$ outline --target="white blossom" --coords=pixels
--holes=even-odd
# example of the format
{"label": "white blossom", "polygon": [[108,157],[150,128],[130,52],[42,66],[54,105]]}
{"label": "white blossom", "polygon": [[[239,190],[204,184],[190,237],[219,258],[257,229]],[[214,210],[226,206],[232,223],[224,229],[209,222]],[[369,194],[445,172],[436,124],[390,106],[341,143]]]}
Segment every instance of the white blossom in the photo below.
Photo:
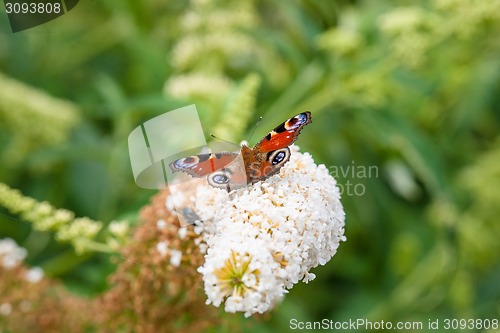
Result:
{"label": "white blossom", "polygon": [[158,230],[160,230],[160,231],[165,229],[167,225],[167,224],[164,219],[159,219],[156,224]]}
{"label": "white blossom", "polygon": [[9,238],[0,239],[0,262],[4,268],[10,269],[18,265],[27,255],[26,249],[19,247],[15,241]]}
{"label": "white blossom", "polygon": [[179,227],[178,234],[180,239],[184,239],[186,238],[187,234],[188,231],[186,227],[181,227],[180,229]]}
{"label": "white blossom", "polygon": [[[219,306],[224,302],[226,312],[244,312],[246,316],[270,310],[292,286],[300,281],[308,282],[314,279],[315,275],[309,272],[313,267],[326,264],[336,252],[340,242],[345,241],[344,230],[344,211],[340,201],[340,193],[335,180],[324,165],[316,165],[308,153],[299,153],[298,148],[291,146],[292,154],[289,162],[284,165],[279,174],[266,180],[229,193],[215,188],[199,187],[196,200],[196,213],[204,220],[201,235],[207,246],[204,265],[198,268],[203,277],[208,304]],[[202,218],[214,216],[210,220]]]}
{"label": "white blossom", "polygon": [[178,250],[172,249],[170,251],[170,264],[177,267],[180,266],[181,261],[182,257],[182,252]]}
{"label": "white blossom", "polygon": [[29,269],[27,273],[26,274],[26,280],[32,283],[37,283],[41,281],[44,275],[44,274],[43,270],[39,267],[34,267],[30,269]]}
{"label": "white blossom", "polygon": [[168,251],[168,243],[166,241],[162,241],[158,243],[156,247],[158,252],[159,252],[161,256],[165,257],[167,255]]}
{"label": "white blossom", "polygon": [[168,247],[168,242],[166,241],[160,241],[162,242],[158,242],[156,248],[162,257],[166,257],[168,253],[170,257],[170,264],[177,267],[180,265],[182,257],[182,252],[178,250],[174,249]]}

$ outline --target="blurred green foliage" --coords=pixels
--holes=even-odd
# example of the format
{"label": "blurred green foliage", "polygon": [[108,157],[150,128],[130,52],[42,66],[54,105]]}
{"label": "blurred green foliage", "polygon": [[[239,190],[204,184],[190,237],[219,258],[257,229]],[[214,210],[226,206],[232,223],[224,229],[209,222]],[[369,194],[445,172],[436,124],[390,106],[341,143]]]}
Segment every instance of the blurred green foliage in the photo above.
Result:
{"label": "blurred green foliage", "polygon": [[[13,85],[23,84],[22,93],[5,95],[0,101],[0,181],[34,198],[96,220],[137,219],[138,211],[154,193],[136,187],[133,181],[126,144],[129,132],[142,122],[169,110],[196,102],[206,131],[234,141],[246,139],[260,115],[264,116],[251,144],[281,121],[304,110],[312,111],[314,123],[303,132],[297,144],[312,154],[316,161],[331,167],[344,191],[342,199],[347,214],[346,231],[348,240],[329,264],[314,271],[318,278],[308,285],[298,284],[272,315],[262,320],[240,319],[243,327],[260,332],[287,331],[290,320],[346,320],[360,318],[390,321],[420,320],[427,324],[427,318],[500,318],[500,241],[500,135],[500,4],[497,0],[347,1],[194,1],[188,2],[87,0],[59,19],[25,32],[11,34],[6,15],[0,15],[0,97]],[[72,248],[55,243],[51,235],[34,230],[5,211],[0,211],[0,237],[11,236],[29,251],[28,263],[38,265],[82,294],[94,294],[105,289],[105,277],[113,267],[104,255],[77,256]],[[53,120],[64,113],[68,115],[60,134]],[[361,172],[375,166],[377,173]],[[62,135],[51,141],[50,133]],[[11,115],[25,115],[23,121]],[[42,97],[48,104],[36,103]]]}

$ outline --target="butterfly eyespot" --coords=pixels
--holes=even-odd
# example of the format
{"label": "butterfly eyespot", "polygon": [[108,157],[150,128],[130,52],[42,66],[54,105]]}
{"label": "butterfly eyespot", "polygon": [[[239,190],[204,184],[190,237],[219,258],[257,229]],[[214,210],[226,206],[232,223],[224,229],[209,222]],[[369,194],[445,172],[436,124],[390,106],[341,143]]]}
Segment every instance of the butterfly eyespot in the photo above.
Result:
{"label": "butterfly eyespot", "polygon": [[191,168],[195,166],[199,163],[199,158],[196,156],[192,156],[188,157],[176,160],[173,164],[175,168]]}
{"label": "butterfly eyespot", "polygon": [[225,184],[229,183],[230,180],[229,177],[223,174],[217,174],[212,177],[213,182],[217,184]]}
{"label": "butterfly eyespot", "polygon": [[284,164],[289,159],[290,155],[290,150],[287,148],[283,148],[285,149],[280,149],[269,153],[268,155],[268,159],[267,160],[274,166]]}
{"label": "butterfly eyespot", "polygon": [[273,158],[272,163],[274,165],[278,164],[283,161],[286,156],[285,152],[282,151],[280,152]]}
{"label": "butterfly eyespot", "polygon": [[230,170],[226,168],[219,170],[209,175],[208,174],[207,180],[208,184],[213,187],[227,190],[229,192],[232,188],[231,184],[232,184],[233,171]]}

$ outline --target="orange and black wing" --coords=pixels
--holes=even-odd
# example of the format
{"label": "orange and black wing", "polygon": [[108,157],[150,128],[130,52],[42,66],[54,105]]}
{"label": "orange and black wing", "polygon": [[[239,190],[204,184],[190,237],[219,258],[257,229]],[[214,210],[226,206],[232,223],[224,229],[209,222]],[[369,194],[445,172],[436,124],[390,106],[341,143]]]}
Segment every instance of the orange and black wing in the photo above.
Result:
{"label": "orange and black wing", "polygon": [[223,168],[234,160],[238,155],[237,153],[224,152],[220,153],[211,153],[195,155],[175,160],[168,165],[174,173],[179,171],[184,172],[194,177],[202,177],[212,173]]}
{"label": "orange and black wing", "polygon": [[252,148],[259,153],[264,153],[287,147],[295,142],[302,128],[306,125],[312,122],[310,112],[303,112],[285,121],[270,132],[258,143]]}

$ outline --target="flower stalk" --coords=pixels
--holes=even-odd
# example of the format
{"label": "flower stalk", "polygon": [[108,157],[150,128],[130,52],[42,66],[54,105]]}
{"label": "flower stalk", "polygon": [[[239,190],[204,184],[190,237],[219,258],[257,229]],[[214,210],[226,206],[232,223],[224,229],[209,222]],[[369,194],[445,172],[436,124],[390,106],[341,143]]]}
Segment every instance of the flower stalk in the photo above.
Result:
{"label": "flower stalk", "polygon": [[[40,202],[32,198],[22,195],[20,191],[11,188],[4,183],[0,183],[0,205],[4,207],[13,214],[19,215],[24,220],[31,223],[34,229],[41,231],[50,231],[55,233],[56,240],[69,243],[74,247],[76,252],[80,254],[89,251],[108,252],[114,252],[122,245],[127,242],[128,236],[128,224],[124,221],[118,222],[114,221],[110,223],[109,229],[103,228],[103,223],[86,217],[80,218],[75,218],[74,213],[65,209],[57,209],[47,202]],[[107,234],[107,242],[101,242],[97,241],[98,235],[103,232]]]}

